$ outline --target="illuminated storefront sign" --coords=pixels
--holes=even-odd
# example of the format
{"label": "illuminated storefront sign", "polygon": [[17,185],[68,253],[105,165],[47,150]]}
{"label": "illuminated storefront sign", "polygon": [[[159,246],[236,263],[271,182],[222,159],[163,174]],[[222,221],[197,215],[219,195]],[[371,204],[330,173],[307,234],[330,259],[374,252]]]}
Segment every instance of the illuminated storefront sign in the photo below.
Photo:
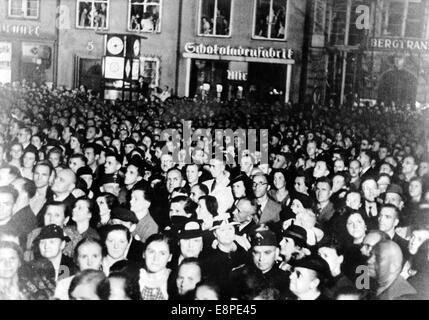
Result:
{"label": "illuminated storefront sign", "polygon": [[14,25],[5,23],[1,23],[3,24],[0,24],[0,33],[12,34],[23,35],[29,35],[29,36],[33,35],[39,37],[40,37],[40,26],[38,25],[32,26],[34,25],[24,25],[26,24]]}
{"label": "illuminated storefront sign", "polygon": [[429,41],[425,40],[407,39],[382,38],[381,38],[371,38],[370,41],[370,47],[375,49],[386,50],[404,50],[421,51],[425,51],[429,53]]}
{"label": "illuminated storefront sign", "polygon": [[192,54],[205,54],[212,55],[229,56],[233,56],[255,58],[278,59],[292,59],[293,53],[293,49],[279,49],[270,47],[266,48],[261,46],[256,48],[245,48],[241,46],[237,47],[226,46],[216,45],[218,44],[212,45],[199,44],[190,42],[185,44],[185,52]]}

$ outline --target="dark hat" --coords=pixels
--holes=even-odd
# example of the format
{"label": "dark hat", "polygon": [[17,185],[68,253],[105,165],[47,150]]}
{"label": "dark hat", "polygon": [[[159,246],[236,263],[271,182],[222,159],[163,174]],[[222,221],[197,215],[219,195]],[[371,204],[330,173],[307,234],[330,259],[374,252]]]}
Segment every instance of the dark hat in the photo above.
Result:
{"label": "dark hat", "polygon": [[328,279],[332,276],[331,275],[330,268],[328,264],[322,257],[317,254],[311,254],[311,255],[303,257],[302,259],[296,260],[292,262],[291,263],[294,268],[298,267],[305,268],[313,270],[317,272],[319,276],[319,278]]}
{"label": "dark hat", "polygon": [[60,141],[57,140],[52,138],[47,138],[46,141],[46,146],[60,147],[61,145]]}
{"label": "dark hat", "polygon": [[125,208],[120,207],[116,207],[111,210],[111,215],[112,219],[118,219],[125,222],[132,222],[133,224],[137,224],[139,221],[134,212],[131,211]]}
{"label": "dark hat", "polygon": [[122,155],[115,152],[111,150],[108,150],[105,155],[106,159],[108,157],[115,157],[115,158],[118,162],[122,164],[123,160],[123,156]]}
{"label": "dark hat", "polygon": [[93,173],[90,167],[86,166],[82,167],[77,170],[77,176],[79,177],[85,175],[93,175]]}
{"label": "dark hat", "polygon": [[277,248],[278,244],[277,239],[275,233],[270,230],[255,230],[255,231],[251,236],[251,240],[250,242],[252,247],[259,246],[276,246]]}
{"label": "dark hat", "polygon": [[286,238],[290,238],[294,240],[296,245],[300,246],[301,247],[308,247],[307,242],[307,231],[303,228],[300,226],[296,225],[292,224],[294,225],[290,225],[287,229],[283,231],[282,236],[282,237]]}
{"label": "dark hat", "polygon": [[141,170],[143,173],[146,166],[146,164],[144,160],[143,160],[138,156],[133,156],[129,162],[128,161],[128,165],[132,165],[138,168],[140,172]]}
{"label": "dark hat", "polygon": [[387,189],[386,191],[386,195],[388,193],[395,193],[401,196],[402,199],[403,197],[403,192],[402,187],[396,184],[390,184]]}
{"label": "dark hat", "polygon": [[238,225],[239,223],[234,221],[232,217],[228,214],[224,215],[219,215],[215,217],[213,221],[213,226],[209,229],[212,231],[224,226],[233,225]]}
{"label": "dark hat", "polygon": [[124,145],[132,144],[136,146],[137,144],[135,140],[131,138],[126,138],[124,141],[123,145],[126,146]]}
{"label": "dark hat", "polygon": [[145,159],[145,153],[143,149],[142,151],[142,149],[138,147],[134,149],[131,152],[131,158],[135,157],[143,159]]}
{"label": "dark hat", "polygon": [[304,208],[309,209],[313,207],[314,206],[314,202],[311,197],[305,194],[299,192],[295,192],[292,197],[292,199],[291,204],[293,200],[296,199],[300,201],[304,207]]}
{"label": "dark hat", "polygon": [[183,227],[183,228],[178,231],[178,238],[181,239],[191,239],[201,237],[203,236],[203,231],[201,225],[198,221],[193,220],[186,223]]}
{"label": "dark hat", "polygon": [[120,184],[120,180],[118,176],[114,174],[104,174],[100,180],[100,185],[111,183],[116,183]]}
{"label": "dark hat", "polygon": [[70,241],[69,237],[64,235],[64,232],[62,228],[57,225],[53,224],[42,227],[41,231],[37,238],[37,241],[44,240],[42,239],[47,239],[58,238],[65,241]]}
{"label": "dark hat", "polygon": [[237,182],[242,181],[245,185],[247,184],[251,184],[251,180],[244,172],[240,172],[238,175],[231,179],[229,184],[227,185],[230,186],[231,186]]}

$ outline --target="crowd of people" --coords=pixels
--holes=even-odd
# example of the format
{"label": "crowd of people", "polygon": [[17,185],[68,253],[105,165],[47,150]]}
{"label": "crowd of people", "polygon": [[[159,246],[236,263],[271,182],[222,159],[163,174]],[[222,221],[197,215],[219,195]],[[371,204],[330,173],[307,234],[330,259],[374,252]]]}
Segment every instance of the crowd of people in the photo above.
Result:
{"label": "crowd of people", "polygon": [[[156,97],[135,102],[106,102],[83,91],[13,83],[0,86],[0,299],[33,299],[224,300],[368,300],[429,299],[429,131],[427,114],[410,109],[380,105],[374,107],[350,106],[305,106],[279,103],[262,103],[246,100],[225,102],[172,97],[162,101]],[[183,133],[182,120],[191,121],[191,129],[264,129],[268,130],[268,162],[261,161],[261,150],[250,150],[239,137],[234,137],[232,147],[214,142],[208,137],[197,137],[191,144],[189,161],[173,155],[186,153],[185,141],[174,139],[171,129]],[[220,148],[224,157],[210,157],[212,148]]]}

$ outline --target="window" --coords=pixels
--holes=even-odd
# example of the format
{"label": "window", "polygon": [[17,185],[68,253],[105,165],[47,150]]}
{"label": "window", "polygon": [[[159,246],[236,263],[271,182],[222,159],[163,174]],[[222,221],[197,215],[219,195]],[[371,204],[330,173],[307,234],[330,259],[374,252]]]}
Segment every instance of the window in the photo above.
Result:
{"label": "window", "polygon": [[403,17],[405,6],[405,2],[391,2],[389,7],[388,16],[387,33],[392,36],[400,36],[402,35],[402,31]]}
{"label": "window", "polygon": [[332,30],[331,33],[331,45],[345,45],[345,37],[347,26],[346,15],[347,17],[347,1],[341,0],[335,0],[333,4]]}
{"label": "window", "polygon": [[103,29],[108,29],[108,24],[109,0],[97,0],[87,1],[77,0],[77,10],[76,21],[77,28]]}
{"label": "window", "polygon": [[200,0],[200,9],[199,30],[198,34],[204,36],[228,36],[230,35],[232,11],[232,0]]}
{"label": "window", "polygon": [[408,6],[406,24],[405,33],[405,37],[422,37],[424,21],[424,17],[423,15],[425,11],[424,5],[423,5],[422,1],[409,1]]}
{"label": "window", "polygon": [[39,0],[9,0],[9,17],[15,17],[33,19],[38,19],[39,17],[39,7],[40,5]]}
{"label": "window", "polygon": [[287,17],[287,8],[288,0],[255,0],[254,34],[254,37],[260,39],[277,39],[282,40],[286,39]]}
{"label": "window", "polygon": [[409,37],[418,38],[422,37],[424,21],[425,6],[423,0],[401,0],[403,1],[393,0],[387,3],[386,10],[384,28],[384,35],[396,37]]}
{"label": "window", "polygon": [[150,32],[161,32],[161,25],[160,20],[161,14],[162,0],[129,0],[129,16],[128,29],[129,31]]}
{"label": "window", "polygon": [[153,57],[140,57],[140,74],[143,78],[144,82],[148,83],[150,88],[154,88],[159,86],[159,70],[160,62],[159,58]]}

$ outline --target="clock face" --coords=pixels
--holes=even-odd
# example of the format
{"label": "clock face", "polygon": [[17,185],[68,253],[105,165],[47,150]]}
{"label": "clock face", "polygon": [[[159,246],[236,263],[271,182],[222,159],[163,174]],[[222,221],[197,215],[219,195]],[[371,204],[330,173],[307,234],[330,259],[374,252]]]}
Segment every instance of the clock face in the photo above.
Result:
{"label": "clock face", "polygon": [[113,55],[117,55],[121,53],[123,51],[124,45],[123,40],[120,38],[115,36],[115,37],[110,38],[107,43],[107,49],[109,53]]}
{"label": "clock face", "polygon": [[135,40],[133,46],[134,55],[137,56],[139,55],[140,51],[140,44],[139,40]]}

